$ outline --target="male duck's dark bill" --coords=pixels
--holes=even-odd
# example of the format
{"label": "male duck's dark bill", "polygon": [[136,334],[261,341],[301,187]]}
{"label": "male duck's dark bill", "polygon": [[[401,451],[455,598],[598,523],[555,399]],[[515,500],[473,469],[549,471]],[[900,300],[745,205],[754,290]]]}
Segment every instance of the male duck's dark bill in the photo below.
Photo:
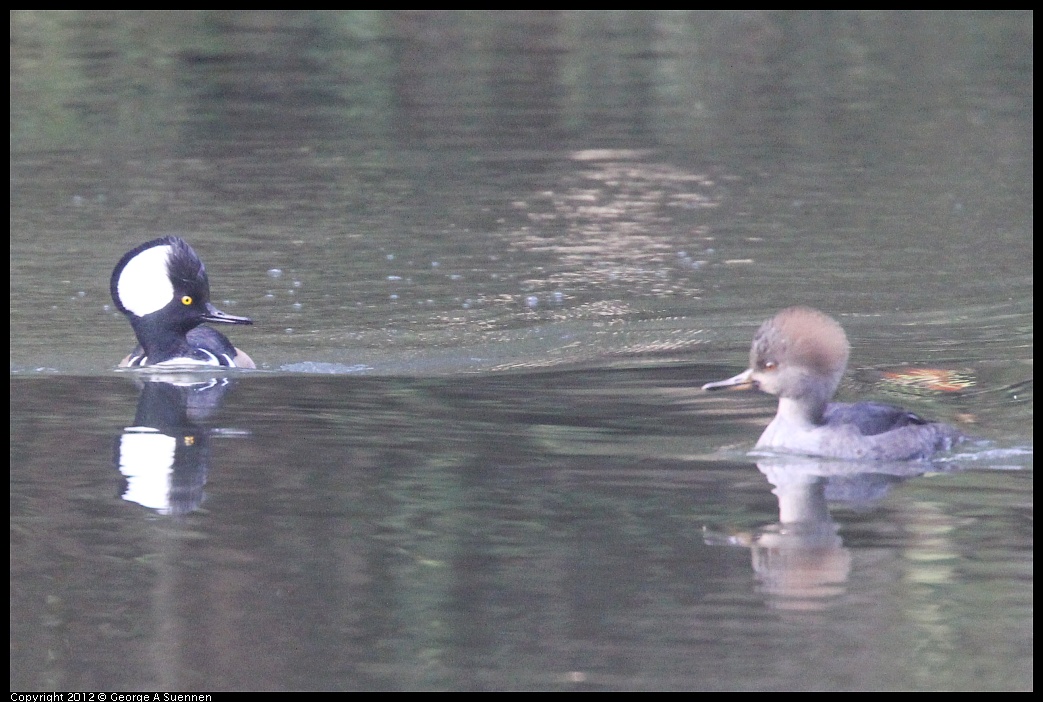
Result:
{"label": "male duck's dark bill", "polygon": [[253,325],[252,319],[245,317],[231,315],[221,311],[208,302],[206,304],[207,311],[203,318],[207,322],[228,324],[247,325]]}

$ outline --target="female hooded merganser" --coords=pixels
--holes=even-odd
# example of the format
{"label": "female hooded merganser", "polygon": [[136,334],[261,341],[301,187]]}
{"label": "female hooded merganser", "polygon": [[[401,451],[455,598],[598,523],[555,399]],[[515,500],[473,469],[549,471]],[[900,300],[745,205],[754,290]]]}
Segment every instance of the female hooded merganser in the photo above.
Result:
{"label": "female hooded merganser", "polygon": [[755,334],[750,353],[750,368],[731,379],[705,384],[702,389],[711,390],[726,387],[754,387],[779,397],[777,414],[758,440],[755,448],[843,459],[902,460],[926,458],[938,451],[947,450],[964,437],[957,429],[942,423],[930,422],[898,407],[875,402],[831,403],[847,364],[850,347],[842,327],[829,316],[808,307],[793,307],[783,310],[764,323]]}
{"label": "female hooded merganser", "polygon": [[167,365],[197,365],[251,368],[256,367],[251,358],[233,345],[224,335],[207,326],[199,326],[206,322],[229,324],[253,324],[250,318],[229,315],[217,309],[210,303],[209,284],[204,265],[190,246],[179,237],[163,237],[137,246],[121,258],[111,275],[110,290],[115,306],[128,317],[139,342],[138,347],[119,363],[120,367]]}

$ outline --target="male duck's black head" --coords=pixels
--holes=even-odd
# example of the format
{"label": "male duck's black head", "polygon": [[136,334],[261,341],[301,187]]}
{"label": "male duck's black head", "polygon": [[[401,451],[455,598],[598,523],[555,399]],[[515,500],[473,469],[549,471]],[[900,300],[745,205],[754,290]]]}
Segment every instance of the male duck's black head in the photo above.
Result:
{"label": "male duck's black head", "polygon": [[121,362],[120,366],[139,366],[163,364],[192,365],[210,365],[255,368],[253,361],[216,330],[200,325],[206,322],[226,324],[252,324],[252,319],[225,314],[210,303],[209,284],[204,265],[190,246],[179,237],[164,237],[137,246],[122,257],[111,274],[110,291],[116,307],[128,317],[139,342],[139,347]]}

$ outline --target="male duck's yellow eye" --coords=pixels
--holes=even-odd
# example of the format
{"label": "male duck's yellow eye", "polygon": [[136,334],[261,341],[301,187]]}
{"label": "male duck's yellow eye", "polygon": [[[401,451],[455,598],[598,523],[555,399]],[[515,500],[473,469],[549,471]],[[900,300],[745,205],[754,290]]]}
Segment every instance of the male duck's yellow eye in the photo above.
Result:
{"label": "male duck's yellow eye", "polygon": [[186,295],[181,298],[182,305],[189,306],[192,304],[193,300],[194,299],[190,296]]}

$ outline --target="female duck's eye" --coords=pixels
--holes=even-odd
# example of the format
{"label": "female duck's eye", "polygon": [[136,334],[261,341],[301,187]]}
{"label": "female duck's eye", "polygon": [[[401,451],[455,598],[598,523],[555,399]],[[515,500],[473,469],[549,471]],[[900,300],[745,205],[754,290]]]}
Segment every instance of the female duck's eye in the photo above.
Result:
{"label": "female duck's eye", "polygon": [[192,304],[193,300],[194,299],[190,296],[186,295],[181,298],[182,305],[189,306]]}
{"label": "female duck's eye", "polygon": [[763,368],[766,370],[773,370],[777,367],[777,363],[773,361],[767,361],[763,363]]}

